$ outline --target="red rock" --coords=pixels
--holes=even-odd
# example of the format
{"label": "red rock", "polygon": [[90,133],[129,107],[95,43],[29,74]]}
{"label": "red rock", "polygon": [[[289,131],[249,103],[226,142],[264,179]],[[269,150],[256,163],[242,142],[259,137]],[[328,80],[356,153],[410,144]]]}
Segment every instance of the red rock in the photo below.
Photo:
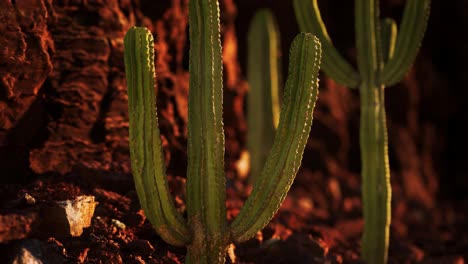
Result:
{"label": "red rock", "polygon": [[36,226],[38,218],[38,213],[34,211],[24,211],[26,212],[12,214],[0,215],[0,243],[4,243],[8,242],[12,240],[16,240],[23,239],[30,236],[36,230]]}
{"label": "red rock", "polygon": [[91,219],[94,213],[95,208],[97,204],[94,200],[94,196],[79,196],[73,200],[69,200],[56,202],[44,206],[41,211],[41,215],[42,219],[41,224],[41,230],[49,233],[58,237],[75,237],[80,236],[83,232],[83,228],[89,227],[91,224]]}

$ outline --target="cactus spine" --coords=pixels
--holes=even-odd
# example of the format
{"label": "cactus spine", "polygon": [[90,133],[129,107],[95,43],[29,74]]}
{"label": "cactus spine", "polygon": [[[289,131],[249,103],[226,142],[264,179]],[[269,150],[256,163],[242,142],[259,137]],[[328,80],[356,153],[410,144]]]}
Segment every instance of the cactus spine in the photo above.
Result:
{"label": "cactus spine", "polygon": [[365,223],[362,246],[362,257],[367,263],[378,264],[387,262],[387,256],[391,215],[391,193],[385,110],[384,105],[384,87],[399,82],[410,67],[417,53],[424,35],[430,10],[430,0],[407,0],[398,36],[395,22],[389,18],[379,22],[378,0],[355,0],[355,23],[358,73],[342,57],[334,47],[321,18],[317,0],[294,0],[294,8],[301,31],[308,32],[318,35],[323,45],[324,62],[322,68],[333,80],[352,88],[359,87],[361,99],[360,138],[362,173],[363,214]]}
{"label": "cactus spine", "polygon": [[124,41],[124,53],[129,102],[130,151],[135,185],[142,207],[159,235],[169,244],[187,247],[186,263],[224,263],[228,243],[245,241],[266,225],[276,212],[286,195],[299,167],[312,122],[312,115],[318,91],[318,73],[321,55],[320,43],[313,35],[302,33],[296,37],[291,46],[289,76],[285,90],[285,96],[277,132],[271,152],[250,196],[241,212],[230,226],[226,221],[224,162],[224,138],[222,118],[222,68],[218,2],[214,0],[189,0],[190,52],[190,77],[188,139],[187,206],[188,220],[184,219],[176,209],[169,192],[165,171],[156,112],[154,56],[153,37],[147,29],[134,27],[127,32]]}

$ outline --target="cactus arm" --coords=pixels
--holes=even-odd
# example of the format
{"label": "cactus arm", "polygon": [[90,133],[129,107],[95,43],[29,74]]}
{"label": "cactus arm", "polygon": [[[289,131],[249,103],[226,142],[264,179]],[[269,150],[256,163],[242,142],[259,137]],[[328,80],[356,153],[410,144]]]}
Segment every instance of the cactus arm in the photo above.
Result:
{"label": "cactus arm", "polygon": [[311,34],[301,33],[293,42],[290,53],[289,75],[286,85],[279,123],[272,149],[261,174],[254,183],[252,194],[250,195],[240,213],[232,223],[230,227],[232,239],[236,242],[241,242],[247,240],[266,225],[276,212],[283,201],[294,179],[301,162],[302,156],[312,123],[312,115],[318,93],[318,74],[320,63],[321,52],[319,40]]}
{"label": "cactus arm", "polygon": [[250,154],[250,180],[252,183],[257,175],[260,175],[262,168],[270,150],[274,140],[275,130],[279,120],[279,86],[280,72],[278,68],[279,59],[279,42],[278,29],[272,13],[266,9],[262,9],[256,13],[249,28],[248,37],[248,79],[250,86],[248,98],[248,147]]}
{"label": "cactus arm", "polygon": [[390,18],[386,18],[381,21],[381,40],[382,50],[381,48],[383,62],[385,65],[388,61],[388,60],[392,58],[394,54],[395,46],[397,35],[397,26],[394,20]]}
{"label": "cactus arm", "polygon": [[353,68],[340,54],[333,45],[322,19],[318,5],[317,0],[294,0],[294,9],[300,30],[304,32],[309,32],[318,36],[322,44],[323,56],[323,61],[321,67],[332,79],[339,83],[347,86],[351,88],[358,88],[360,81],[360,76]]}
{"label": "cactus arm", "polygon": [[188,137],[187,203],[189,225],[193,227],[194,240],[188,248],[187,263],[219,263],[224,261],[225,249],[227,247],[225,195],[224,154],[224,137],[222,117],[223,87],[220,32],[219,21],[219,8],[217,0],[189,0],[190,60],[189,67],[190,75]]}
{"label": "cactus arm", "polygon": [[190,233],[180,213],[176,210],[169,192],[162,152],[156,109],[154,55],[153,37],[147,29],[134,27],[127,32],[124,41],[124,57],[128,88],[130,148],[132,168],[136,190],[146,215],[155,228],[157,232],[167,243],[181,247],[190,241]]}
{"label": "cactus arm", "polygon": [[387,86],[395,84],[401,80],[409,69],[415,58],[424,36],[430,11],[430,0],[407,0],[406,3],[395,46],[394,56],[389,61],[384,68],[382,75],[381,83],[387,85]]}

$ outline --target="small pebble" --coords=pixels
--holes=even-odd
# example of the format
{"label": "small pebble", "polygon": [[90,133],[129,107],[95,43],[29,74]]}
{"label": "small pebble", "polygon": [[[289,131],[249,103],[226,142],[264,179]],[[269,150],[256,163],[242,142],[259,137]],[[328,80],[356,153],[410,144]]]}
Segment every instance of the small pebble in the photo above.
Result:
{"label": "small pebble", "polygon": [[126,229],[126,225],[120,221],[115,219],[112,219],[111,222],[111,224],[121,230],[125,230]]}
{"label": "small pebble", "polygon": [[26,204],[30,205],[34,205],[36,203],[36,199],[28,193],[25,193],[24,195],[24,199],[26,203]]}

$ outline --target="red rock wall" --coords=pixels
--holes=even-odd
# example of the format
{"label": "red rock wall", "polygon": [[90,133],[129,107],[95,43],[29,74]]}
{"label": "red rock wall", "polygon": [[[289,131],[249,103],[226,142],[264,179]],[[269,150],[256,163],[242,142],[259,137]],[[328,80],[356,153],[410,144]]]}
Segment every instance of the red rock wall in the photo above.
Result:
{"label": "red rock wall", "polygon": [[[186,159],[185,151],[187,112],[188,78],[186,63],[188,47],[186,46],[187,0],[173,0],[160,7],[157,18],[153,21],[143,16],[133,1],[108,0],[104,1],[18,1],[2,0],[0,4],[0,20],[10,22],[0,24],[0,31],[6,34],[0,40],[0,45],[5,47],[0,55],[1,66],[0,107],[0,163],[6,182],[23,177],[27,174],[39,174],[56,173],[62,175],[76,171],[81,173],[108,172],[129,173],[127,100],[123,60],[123,37],[127,29],[135,24],[149,27],[155,35],[156,60],[158,87],[158,109],[164,146],[170,171],[177,175],[184,175]],[[229,152],[232,161],[239,151],[239,131],[245,131],[243,119],[243,95],[246,89],[241,77],[237,57],[237,44],[234,23],[236,9],[231,0],[222,4],[224,53],[226,84],[225,106],[227,143],[235,147]]]}

